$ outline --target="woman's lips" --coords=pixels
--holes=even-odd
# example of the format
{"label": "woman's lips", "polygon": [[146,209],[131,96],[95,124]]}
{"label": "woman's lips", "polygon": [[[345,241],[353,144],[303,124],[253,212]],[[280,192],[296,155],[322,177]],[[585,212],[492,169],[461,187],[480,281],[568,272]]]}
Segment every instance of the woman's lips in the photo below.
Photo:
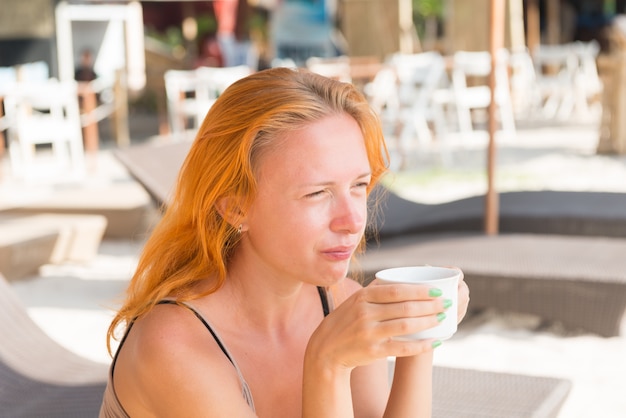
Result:
{"label": "woman's lips", "polygon": [[323,250],[322,253],[325,257],[332,260],[341,261],[350,259],[354,251],[354,246],[347,247],[343,246],[341,247],[336,247]]}

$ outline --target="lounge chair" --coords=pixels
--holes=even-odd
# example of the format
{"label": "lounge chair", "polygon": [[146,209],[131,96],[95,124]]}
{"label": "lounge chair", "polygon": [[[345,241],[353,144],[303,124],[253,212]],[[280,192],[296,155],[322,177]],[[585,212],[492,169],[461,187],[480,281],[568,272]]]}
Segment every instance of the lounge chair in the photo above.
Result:
{"label": "lounge chair", "polygon": [[433,418],[452,418],[470,417],[491,418],[556,418],[571,389],[571,382],[566,379],[454,368],[435,366],[433,373]]}
{"label": "lounge chair", "polygon": [[[499,194],[499,227],[501,233],[532,233],[587,236],[626,237],[626,193],[581,191],[526,191],[504,192]],[[373,196],[381,201],[382,214],[376,221],[376,228],[381,239],[402,235],[465,231],[470,232],[482,232],[485,206],[485,196],[475,196],[438,204],[424,204],[409,200],[381,187],[375,191]]]}
{"label": "lounge chair", "polygon": [[559,322],[570,329],[590,331],[608,337],[626,334],[626,236],[626,194],[582,192],[513,192],[501,196],[501,234],[489,237],[480,232],[483,207],[482,198],[470,198],[438,205],[424,205],[408,201],[390,192],[383,204],[383,218],[377,220],[380,233],[378,240],[371,239],[366,252],[360,259],[358,270],[362,270],[365,282],[370,281],[379,269],[420,264],[457,266],[463,270],[472,295],[470,309],[477,310],[486,308],[534,314],[546,320]]}
{"label": "lounge chair", "polygon": [[0,347],[0,416],[7,418],[73,418],[86,418],[98,416],[107,379],[108,365],[84,358],[60,345],[48,335],[33,321],[7,281],[0,274],[0,333],[2,340]]}

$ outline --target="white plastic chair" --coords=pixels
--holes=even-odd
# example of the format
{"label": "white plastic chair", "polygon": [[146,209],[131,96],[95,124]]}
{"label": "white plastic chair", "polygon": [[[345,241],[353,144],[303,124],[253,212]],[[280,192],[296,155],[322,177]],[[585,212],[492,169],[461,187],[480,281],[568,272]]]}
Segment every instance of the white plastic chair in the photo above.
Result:
{"label": "white plastic chair", "polygon": [[164,75],[169,121],[171,134],[176,138],[180,139],[180,136],[184,134],[188,127],[192,129],[197,129],[202,121],[211,104],[206,94],[203,94],[202,87],[196,70],[167,70]]}
{"label": "white plastic chair", "polygon": [[445,69],[445,62],[442,56],[437,52],[424,52],[411,54],[395,53],[388,58],[388,62],[397,72],[399,101],[401,107],[400,116],[402,127],[400,135],[400,142],[405,147],[410,146],[411,140],[416,138],[419,143],[426,144],[434,140],[428,123],[432,121],[436,136],[442,137],[445,132],[445,117],[442,105],[436,98],[437,92],[446,86],[448,81]]}
{"label": "white plastic chair", "polygon": [[[491,102],[491,91],[487,81],[491,71],[491,54],[487,51],[457,51],[453,57],[452,80],[455,106],[457,111],[459,130],[465,135],[474,131],[474,123],[471,112],[477,109],[487,109]],[[515,121],[509,83],[508,68],[509,54],[506,49],[501,49],[497,55],[495,74],[495,89],[494,96],[502,131],[510,135],[515,135]]]}
{"label": "white plastic chair", "polygon": [[276,57],[271,60],[271,68],[277,68],[281,67],[292,68],[297,68],[297,64],[296,63],[293,59],[289,58],[280,58]]}
{"label": "white plastic chair", "polygon": [[350,58],[346,56],[341,56],[337,57],[331,57],[327,58],[323,57],[311,57],[306,60],[305,65],[311,71],[329,78],[348,83],[352,82],[350,62]]}
{"label": "white plastic chair", "polygon": [[238,80],[247,76],[253,72],[252,68],[246,65],[238,65],[240,66],[226,67],[200,67],[196,70],[200,83],[200,89],[199,94],[208,97],[210,105],[232,84]]}
{"label": "white plastic chair", "polygon": [[[392,167],[402,169],[406,165],[410,151],[423,146],[438,146],[443,153],[445,149],[444,143],[446,131],[445,100],[441,100],[448,88],[449,81],[445,69],[445,61],[439,52],[425,52],[421,53],[394,53],[386,58],[386,67],[377,74],[373,82],[366,86],[372,107],[381,113],[381,118],[388,131],[388,137],[393,138],[400,158],[398,162],[392,161]],[[443,160],[449,159],[445,154]]]}
{"label": "white plastic chair", "polygon": [[600,51],[600,44],[595,40],[588,42],[576,42],[572,44],[573,53],[577,56],[578,65],[574,79],[575,97],[575,110],[576,116],[584,117],[591,113],[590,103],[594,102],[599,103],[599,96],[602,92],[603,88],[603,84],[599,76],[596,60]]}
{"label": "white plastic chair", "polygon": [[400,106],[398,92],[398,83],[397,74],[394,68],[390,66],[384,66],[377,72],[372,81],[364,86],[364,93],[373,110],[378,114],[384,124],[388,123],[392,124],[397,122]]}
{"label": "white plastic chair", "polygon": [[[17,81],[17,73],[14,67],[0,67],[0,111],[1,109],[2,103],[4,100],[3,98],[13,90]],[[5,115],[3,111],[0,117],[0,132],[4,131],[10,126],[11,122],[9,116]]]}
{"label": "white plastic chair", "polygon": [[17,76],[18,81],[23,82],[42,82],[48,80],[50,76],[48,64],[44,61],[35,61],[16,66]]}
{"label": "white plastic chair", "polygon": [[5,97],[5,109],[12,122],[9,128],[9,151],[14,175],[30,180],[43,176],[48,179],[52,177],[48,171],[40,172],[35,156],[38,145],[51,144],[53,159],[57,167],[79,179],[85,172],[85,164],[78,98],[76,81],[59,81],[55,79],[50,79],[44,82],[32,83],[20,83]]}
{"label": "white plastic chair", "polygon": [[195,130],[199,128],[207,113],[219,95],[232,83],[252,73],[252,69],[246,65],[230,67],[200,67],[194,70],[168,70],[164,74],[169,117],[172,134],[178,138],[189,128]]}
{"label": "white plastic chair", "polygon": [[515,114],[517,119],[530,118],[536,110],[536,106],[538,102],[537,88],[534,64],[528,48],[523,48],[512,51],[509,58],[511,95],[514,114]]}
{"label": "white plastic chair", "polygon": [[[398,94],[398,86],[397,75],[394,68],[390,66],[383,66],[376,74],[371,82],[367,83],[363,86],[363,92],[373,110],[378,115],[382,125],[383,133],[388,139],[395,138],[396,130],[399,123],[399,118],[400,106]],[[387,143],[391,146],[391,141]],[[400,158],[404,159],[403,154]]]}
{"label": "white plastic chair", "polygon": [[574,88],[578,65],[578,60],[570,44],[558,44],[556,45],[538,45],[532,53],[535,71],[537,94],[537,107],[544,118],[568,118],[575,107],[575,92]]}

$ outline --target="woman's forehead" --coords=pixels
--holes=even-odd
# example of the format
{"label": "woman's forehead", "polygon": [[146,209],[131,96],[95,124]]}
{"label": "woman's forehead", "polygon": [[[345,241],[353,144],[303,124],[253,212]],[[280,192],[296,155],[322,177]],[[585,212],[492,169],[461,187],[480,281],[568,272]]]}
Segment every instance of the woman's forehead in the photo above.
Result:
{"label": "woman's forehead", "polygon": [[290,173],[294,176],[309,175],[321,175],[327,172],[328,174],[345,170],[354,170],[361,172],[369,170],[369,164],[363,136],[359,126],[354,119],[347,115],[336,115],[317,121],[306,126],[288,133],[282,138],[278,139],[275,145],[259,161],[259,175],[278,171]]}

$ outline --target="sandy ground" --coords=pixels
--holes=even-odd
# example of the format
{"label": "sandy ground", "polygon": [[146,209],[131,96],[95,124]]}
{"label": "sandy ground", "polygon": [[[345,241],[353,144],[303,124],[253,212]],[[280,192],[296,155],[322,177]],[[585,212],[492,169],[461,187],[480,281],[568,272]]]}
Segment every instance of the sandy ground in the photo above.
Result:
{"label": "sandy ground", "polygon": [[[581,332],[566,332],[557,324],[543,324],[539,318],[521,315],[486,312],[465,320],[456,336],[437,349],[435,361],[440,365],[564,378],[571,380],[573,387],[560,413],[560,418],[585,418],[594,417],[617,418],[626,416],[626,337],[604,338]],[[96,258],[86,264],[48,265],[42,267],[39,275],[12,284],[37,323],[58,342],[79,354],[100,362],[110,361],[105,346],[105,334],[113,312],[135,266],[143,242],[104,240]],[[536,129],[518,132],[517,138],[499,140],[497,185],[499,190],[534,190],[538,189],[626,191],[626,157],[596,156],[597,127],[588,124],[580,126]],[[470,142],[452,138],[448,143],[446,153],[435,147],[424,148],[409,164],[407,170],[394,176],[392,186],[407,197],[425,202],[435,202],[484,193],[485,138],[477,138]],[[120,174],[118,166],[113,172]]]}

